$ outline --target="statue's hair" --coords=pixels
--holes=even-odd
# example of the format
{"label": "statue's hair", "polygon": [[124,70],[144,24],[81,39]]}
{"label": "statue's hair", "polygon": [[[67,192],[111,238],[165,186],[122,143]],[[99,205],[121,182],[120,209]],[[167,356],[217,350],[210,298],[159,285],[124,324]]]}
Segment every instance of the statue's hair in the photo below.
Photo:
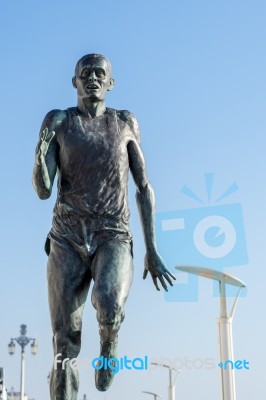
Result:
{"label": "statue's hair", "polygon": [[75,67],[75,75],[77,75],[78,71],[79,64],[85,60],[86,59],[90,59],[101,60],[105,60],[108,66],[108,68],[111,76],[112,74],[112,66],[109,60],[104,56],[99,54],[93,53],[89,54],[88,54],[79,59]]}

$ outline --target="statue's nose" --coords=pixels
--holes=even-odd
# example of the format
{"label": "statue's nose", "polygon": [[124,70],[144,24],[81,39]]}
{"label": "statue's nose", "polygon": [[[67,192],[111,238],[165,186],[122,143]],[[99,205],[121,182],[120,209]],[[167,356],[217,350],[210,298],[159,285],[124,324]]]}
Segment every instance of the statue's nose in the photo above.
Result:
{"label": "statue's nose", "polygon": [[91,82],[95,81],[96,80],[96,76],[94,71],[92,71],[89,76],[88,80]]}

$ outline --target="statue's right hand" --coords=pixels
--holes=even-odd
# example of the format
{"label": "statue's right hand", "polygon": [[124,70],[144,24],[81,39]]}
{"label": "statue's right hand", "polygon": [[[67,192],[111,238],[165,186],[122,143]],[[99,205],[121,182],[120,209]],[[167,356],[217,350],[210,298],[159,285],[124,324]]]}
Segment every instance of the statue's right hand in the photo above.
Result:
{"label": "statue's right hand", "polygon": [[37,154],[39,158],[44,158],[47,153],[49,146],[52,140],[55,135],[55,133],[54,131],[48,132],[48,128],[46,127],[41,134],[40,139],[38,145],[38,150]]}

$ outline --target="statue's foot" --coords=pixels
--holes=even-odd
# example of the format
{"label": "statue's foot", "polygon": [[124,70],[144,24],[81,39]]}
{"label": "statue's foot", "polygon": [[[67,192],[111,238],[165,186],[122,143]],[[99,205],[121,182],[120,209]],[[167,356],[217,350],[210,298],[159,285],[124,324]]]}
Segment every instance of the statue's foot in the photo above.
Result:
{"label": "statue's foot", "polygon": [[[95,369],[95,382],[96,388],[100,391],[107,391],[111,385],[113,381],[115,374],[115,369],[117,366],[115,360],[110,362],[113,369],[110,368],[107,363],[112,358],[116,358],[117,354],[116,350],[117,350],[118,339],[117,336],[113,342],[107,342],[101,343],[100,359],[103,357],[103,364],[101,369]],[[101,363],[99,360],[98,367]]]}

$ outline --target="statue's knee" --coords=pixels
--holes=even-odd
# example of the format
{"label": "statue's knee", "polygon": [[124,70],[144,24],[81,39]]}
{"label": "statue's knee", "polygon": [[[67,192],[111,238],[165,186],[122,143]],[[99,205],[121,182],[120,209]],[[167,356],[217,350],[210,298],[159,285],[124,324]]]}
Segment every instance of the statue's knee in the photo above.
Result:
{"label": "statue's knee", "polygon": [[124,312],[121,310],[112,311],[104,310],[99,310],[97,313],[97,319],[100,325],[110,329],[118,329],[123,321],[124,319]]}

